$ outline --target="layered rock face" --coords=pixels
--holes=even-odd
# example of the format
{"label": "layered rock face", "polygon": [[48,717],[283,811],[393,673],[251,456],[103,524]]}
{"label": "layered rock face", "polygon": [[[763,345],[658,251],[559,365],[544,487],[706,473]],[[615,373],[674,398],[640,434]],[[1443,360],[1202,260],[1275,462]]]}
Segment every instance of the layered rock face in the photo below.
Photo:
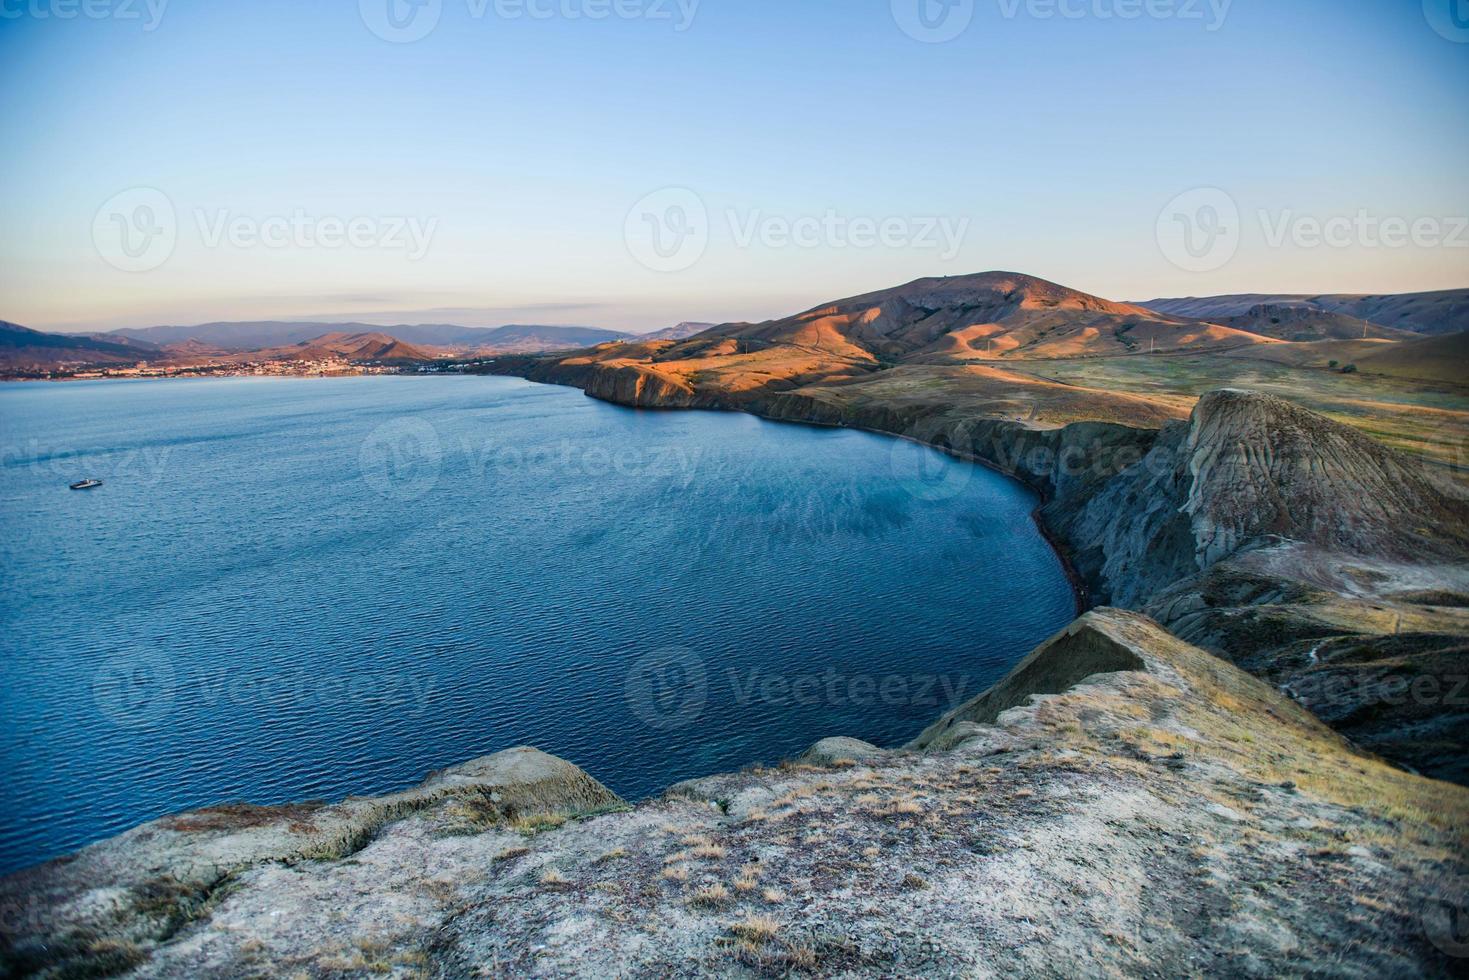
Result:
{"label": "layered rock face", "polygon": [[1094,566],[1106,600],[1136,606],[1173,584],[1267,539],[1285,539],[1350,556],[1411,562],[1454,561],[1469,554],[1469,503],[1429,477],[1422,466],[1346,427],[1270,395],[1224,388],[1201,397],[1189,422],[1166,425],[1146,458],[1111,479],[1076,511],[1053,510],[1061,531]]}
{"label": "layered rock face", "polygon": [[[1285,695],[1130,612],[1105,608],[1087,614],[1041,646],[996,687],[941,719],[913,746],[885,751],[850,739],[825,739],[795,763],[709,777],[674,786],[664,797],[628,809],[574,766],[525,748],[457,767],[402,795],[323,808],[216,809],[170,818],[0,883],[0,903],[9,909],[1,954],[11,973],[186,978],[254,976],[949,976],[1202,975],[1453,976],[1464,948],[1453,919],[1467,903],[1469,790],[1411,775],[1360,753]],[[316,850],[321,831],[356,808],[378,814],[356,830],[349,850]],[[200,893],[200,868],[218,876]]]}

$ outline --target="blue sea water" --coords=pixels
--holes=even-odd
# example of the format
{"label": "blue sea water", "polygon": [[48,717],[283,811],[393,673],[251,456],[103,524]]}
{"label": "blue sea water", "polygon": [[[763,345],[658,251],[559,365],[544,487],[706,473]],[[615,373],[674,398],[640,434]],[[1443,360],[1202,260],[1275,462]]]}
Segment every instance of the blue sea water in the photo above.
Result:
{"label": "blue sea water", "polygon": [[[781,425],[738,414],[637,411],[604,404],[571,390],[503,378],[434,376],[0,385],[0,710],[0,872],[39,862],[169,812],[225,801],[267,803],[385,792],[416,783],[429,771],[515,745],[532,744],[573,761],[631,800],[684,778],[781,760],[834,733],[894,745],[991,683],[1075,612],[1063,568],[1030,521],[1034,495],[1005,477],[900,441],[854,431]],[[105,480],[90,492],[67,489],[86,476]]]}

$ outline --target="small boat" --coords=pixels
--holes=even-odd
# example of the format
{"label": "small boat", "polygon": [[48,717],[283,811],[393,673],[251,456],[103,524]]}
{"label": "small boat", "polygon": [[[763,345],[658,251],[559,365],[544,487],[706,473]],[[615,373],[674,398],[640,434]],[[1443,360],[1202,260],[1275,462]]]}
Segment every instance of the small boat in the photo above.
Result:
{"label": "small boat", "polygon": [[75,490],[82,490],[94,488],[102,485],[102,481],[95,479],[86,479],[81,481],[70,484],[70,489]]}

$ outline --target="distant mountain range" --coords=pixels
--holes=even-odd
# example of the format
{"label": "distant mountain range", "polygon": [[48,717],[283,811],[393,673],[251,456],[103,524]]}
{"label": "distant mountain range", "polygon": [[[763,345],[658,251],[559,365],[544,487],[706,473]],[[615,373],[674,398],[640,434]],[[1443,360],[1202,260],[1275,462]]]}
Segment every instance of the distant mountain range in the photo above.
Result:
{"label": "distant mountain range", "polygon": [[354,333],[336,331],[290,346],[233,354],[233,359],[245,361],[256,360],[321,360],[336,358],[357,362],[406,363],[432,361],[444,352],[409,344],[392,336],[378,332]]}
{"label": "distant mountain range", "polygon": [[23,373],[149,363],[191,366],[254,361],[339,359],[406,364],[452,357],[528,354],[588,348],[615,342],[679,344],[679,354],[743,353],[777,345],[857,359],[932,365],[1019,359],[1104,356],[1153,351],[1216,350],[1288,342],[1350,341],[1402,341],[1469,330],[1469,289],[1398,295],[1237,295],[1152,300],[1135,304],[1114,302],[1030,276],[1006,271],[919,280],[902,286],[837,301],[793,316],[761,323],[712,324],[692,321],[641,335],[590,327],[516,324],[490,328],[442,324],[375,325],[305,321],[251,321],[120,329],[105,333],[51,334],[0,321],[0,369]]}
{"label": "distant mountain range", "polygon": [[104,339],[107,335],[68,335],[44,333],[6,321],[0,321],[0,367],[14,368],[35,365],[51,365],[57,367],[133,363],[158,351],[153,345],[140,344],[123,337]]}
{"label": "distant mountain range", "polygon": [[244,322],[216,322],[187,326],[159,326],[139,328],[124,328],[93,336],[130,339],[159,347],[190,341],[195,341],[222,350],[244,351],[278,347],[305,342],[331,332],[350,334],[384,334],[410,344],[460,348],[567,349],[598,344],[634,336],[624,332],[577,326],[511,325],[496,327],[470,327],[448,324],[405,324],[386,327],[356,322],[328,323],[309,321],[248,321]]}
{"label": "distant mountain range", "polygon": [[1243,316],[1253,308],[1264,305],[1305,307],[1329,313],[1342,314],[1380,326],[1429,335],[1447,334],[1469,330],[1469,288],[1401,294],[1238,294],[1207,297],[1161,298],[1137,304],[1162,313],[1204,319]]}

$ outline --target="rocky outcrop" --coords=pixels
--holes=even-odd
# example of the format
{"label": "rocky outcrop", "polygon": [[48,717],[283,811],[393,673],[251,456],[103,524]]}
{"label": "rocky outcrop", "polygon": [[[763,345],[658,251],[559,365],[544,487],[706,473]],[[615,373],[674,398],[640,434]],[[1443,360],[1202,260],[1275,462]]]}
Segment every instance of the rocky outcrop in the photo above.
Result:
{"label": "rocky outcrop", "polygon": [[5,962],[13,972],[45,971],[66,975],[90,975],[126,965],[209,910],[240,875],[267,865],[289,868],[312,862],[345,861],[369,845],[383,828],[411,816],[441,815],[452,808],[466,812],[473,823],[484,825],[549,816],[600,811],[625,805],[616,795],[574,765],[531,748],[521,746],[433,773],[416,788],[380,797],[355,797],[334,805],[317,802],[268,807],[230,803],[158,819],[64,858],[25,871],[0,881],[0,908],[7,911],[3,950]]}
{"label": "rocky outcrop", "polygon": [[1188,422],[1166,425],[1146,458],[1111,479],[1069,519],[1059,514],[1058,532],[1095,563],[1104,598],[1123,605],[1140,606],[1157,593],[1243,550],[1280,537],[1344,554],[1404,560],[1452,559],[1469,553],[1469,505],[1429,478],[1425,469],[1358,432],[1268,394],[1226,389],[1203,395]]}
{"label": "rocky outcrop", "polygon": [[[944,976],[1201,975],[1454,976],[1463,949],[1455,918],[1467,905],[1469,790],[1411,775],[1360,754],[1289,697],[1128,611],[1098,608],[1044,643],[996,687],[943,720],[913,748],[883,751],[845,739],[825,739],[799,762],[697,779],[629,809],[573,766],[525,748],[445,771],[409,793],[356,804],[381,809],[351,849],[303,855],[279,842],[312,835],[330,808],[204,811],[158,822],[0,884],[6,907],[4,968],[60,977],[125,972],[137,977],[336,976]],[[223,860],[229,874],[201,896],[192,894],[173,873]]]}

